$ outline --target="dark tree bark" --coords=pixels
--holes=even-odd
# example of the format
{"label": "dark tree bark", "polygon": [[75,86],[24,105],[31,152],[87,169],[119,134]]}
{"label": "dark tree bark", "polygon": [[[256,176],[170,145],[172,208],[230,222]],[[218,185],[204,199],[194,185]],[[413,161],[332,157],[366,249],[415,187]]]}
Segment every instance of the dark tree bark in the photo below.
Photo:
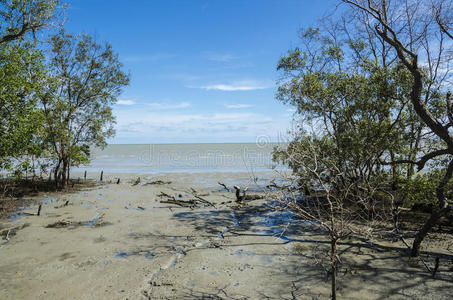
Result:
{"label": "dark tree bark", "polygon": [[337,238],[333,237],[331,237],[331,271],[332,275],[331,280],[331,298],[332,300],[336,300],[336,285],[337,265]]}
{"label": "dark tree bark", "polygon": [[450,209],[450,205],[446,200],[444,193],[445,187],[448,182],[451,178],[453,174],[453,160],[451,160],[448,167],[443,179],[438,185],[436,193],[439,207],[438,206],[438,210],[433,211],[429,218],[422,227],[417,233],[415,237],[411,251],[411,256],[414,257],[418,256],[420,251],[420,246],[422,242],[430,230],[437,224],[440,219],[448,213]]}

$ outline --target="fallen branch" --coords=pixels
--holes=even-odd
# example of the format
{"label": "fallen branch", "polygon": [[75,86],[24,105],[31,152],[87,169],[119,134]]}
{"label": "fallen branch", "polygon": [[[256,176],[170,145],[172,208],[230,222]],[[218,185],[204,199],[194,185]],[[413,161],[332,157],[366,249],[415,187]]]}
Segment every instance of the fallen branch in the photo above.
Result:
{"label": "fallen branch", "polygon": [[201,197],[202,196],[208,196],[209,194],[198,195],[198,193],[195,189],[191,188],[192,195],[199,200],[203,202],[201,203],[205,203],[214,208],[215,208],[215,205],[209,201]]}
{"label": "fallen branch", "polygon": [[[266,196],[255,194],[247,195],[246,193],[248,189],[248,187],[242,190],[239,186],[234,186],[234,188],[236,191],[235,196],[236,194],[236,201],[237,203],[241,203],[245,200],[253,200],[264,199],[265,197]],[[241,192],[241,190],[242,191],[242,195]]]}
{"label": "fallen branch", "polygon": [[162,192],[157,196],[160,197],[166,197],[173,200],[177,200],[176,199],[175,197],[170,195],[163,192]]}
{"label": "fallen branch", "polygon": [[[244,201],[248,187],[242,190],[241,187],[237,186],[234,186],[234,188],[236,191],[236,202],[241,203]],[[241,189],[242,191],[242,196],[241,193]]]}
{"label": "fallen branch", "polygon": [[62,220],[60,221],[56,221],[58,222],[52,223],[47,225],[46,228],[62,228],[67,227],[72,224],[70,223],[72,222]]}
{"label": "fallen branch", "polygon": [[140,177],[138,177],[133,184],[133,186],[134,186],[138,185],[141,181]]}
{"label": "fallen branch", "polygon": [[202,204],[211,206],[215,208],[215,205],[207,200],[195,194],[194,193],[194,197],[197,199],[193,199],[187,200],[177,199],[173,196],[170,195],[163,192],[161,192],[158,196],[162,198],[162,197],[166,197],[167,199],[165,200],[161,200],[160,203],[164,203],[173,204],[183,207],[188,207],[192,208],[196,206],[198,204]]}
{"label": "fallen branch", "polygon": [[29,226],[29,223],[26,223],[19,226],[8,228],[3,229],[0,231],[0,235],[4,237],[4,239],[9,241],[11,236],[16,235],[16,233],[17,231]]}
{"label": "fallen branch", "polygon": [[215,208],[215,205],[209,201],[197,195],[194,195],[196,198],[204,203],[205,203],[214,208]]}
{"label": "fallen branch", "polygon": [[194,202],[181,200],[171,199],[167,199],[169,200],[161,200],[160,203],[174,204],[183,207],[192,207],[194,206]]}
{"label": "fallen branch", "polygon": [[224,183],[218,182],[218,184],[222,186],[227,192],[230,192],[230,190]]}
{"label": "fallen branch", "polygon": [[156,181],[151,181],[146,183],[146,185],[162,185],[169,184],[173,183],[170,181],[166,181],[158,180]]}

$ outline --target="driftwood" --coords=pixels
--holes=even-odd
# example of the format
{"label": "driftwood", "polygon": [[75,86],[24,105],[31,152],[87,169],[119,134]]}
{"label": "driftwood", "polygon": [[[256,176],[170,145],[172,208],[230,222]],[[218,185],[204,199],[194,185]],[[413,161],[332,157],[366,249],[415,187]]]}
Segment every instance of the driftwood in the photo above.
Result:
{"label": "driftwood", "polygon": [[37,215],[38,216],[40,216],[41,211],[42,207],[41,203],[38,208]]}
{"label": "driftwood", "polygon": [[72,224],[70,223],[72,222],[62,220],[60,221],[56,221],[58,222],[52,223],[47,225],[46,228],[62,228],[67,227]]}
{"label": "driftwood", "polygon": [[139,184],[140,184],[141,180],[141,179],[139,176],[133,184],[133,186],[135,186]]}
{"label": "driftwood", "polygon": [[84,180],[86,180],[87,175],[87,171],[85,169],[84,176]]}
{"label": "driftwood", "polygon": [[3,236],[4,239],[8,241],[9,241],[12,236],[16,235],[17,231],[29,226],[31,224],[27,223],[25,223],[23,224],[15,227],[7,228],[0,230],[0,236]]}
{"label": "driftwood", "polygon": [[192,195],[199,200],[205,203],[214,208],[215,208],[215,205],[207,200],[201,197],[203,196],[207,196],[210,194],[205,194],[199,195],[197,191],[195,189],[191,188]]}
{"label": "driftwood", "polygon": [[262,195],[252,194],[248,195],[246,195],[244,199],[245,200],[256,200],[262,199],[266,198]]}
{"label": "driftwood", "polygon": [[101,183],[103,180],[103,176],[104,172],[102,170],[101,172],[100,179]]}
{"label": "driftwood", "polygon": [[218,184],[222,186],[227,192],[230,192],[230,190],[224,183],[218,182]]}
{"label": "driftwood", "polygon": [[105,223],[103,219],[105,215],[104,213],[91,220],[85,221],[72,221],[60,220],[53,223],[47,225],[46,228],[65,228],[69,227],[74,228],[81,226],[95,227],[99,227],[111,224],[112,223],[106,222]]}
{"label": "driftwood", "polygon": [[160,197],[166,197],[170,199],[176,200],[175,197],[172,196],[163,192],[162,192],[157,196]]}
{"label": "driftwood", "polygon": [[168,199],[166,200],[161,200],[160,203],[174,204],[183,207],[192,207],[196,205],[197,204],[193,201],[180,200],[172,199]]}
{"label": "driftwood", "polygon": [[[248,189],[248,187],[247,187],[243,189],[242,188],[238,186],[234,186],[234,189],[237,191],[235,192],[236,198],[236,202],[239,203],[243,203],[244,200],[253,200],[264,199],[264,196],[255,194],[248,195],[246,194]],[[241,193],[242,190],[242,195]]]}
{"label": "driftwood", "polygon": [[244,201],[245,199],[246,193],[248,189],[248,187],[242,190],[242,196],[241,193],[241,187],[237,186],[234,186],[234,188],[236,191],[236,202],[240,203]]}
{"label": "driftwood", "polygon": [[[215,205],[209,201],[199,196],[195,193],[192,194],[197,199],[182,200],[184,199],[176,199],[176,197],[170,195],[163,192],[161,192],[158,196],[162,198],[163,197],[168,198],[165,200],[161,200],[160,203],[174,204],[183,207],[187,207],[192,208],[196,206],[197,205],[207,205],[211,206],[215,208]],[[197,192],[196,191],[192,189],[195,192]]]}
{"label": "driftwood", "polygon": [[120,184],[120,178],[118,178],[116,184]]}
{"label": "driftwood", "polygon": [[148,185],[161,185],[170,184],[173,182],[169,181],[155,180],[157,181],[150,181],[145,184]]}

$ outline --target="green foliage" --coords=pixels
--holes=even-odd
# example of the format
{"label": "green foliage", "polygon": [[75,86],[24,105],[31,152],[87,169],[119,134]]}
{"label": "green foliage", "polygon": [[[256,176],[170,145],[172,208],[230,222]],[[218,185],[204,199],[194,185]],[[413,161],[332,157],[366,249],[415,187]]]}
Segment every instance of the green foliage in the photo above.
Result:
{"label": "green foliage", "polygon": [[106,145],[106,139],[114,134],[113,126],[115,122],[111,107],[115,102],[123,87],[129,83],[129,76],[122,71],[122,65],[109,44],[101,45],[88,35],[74,36],[62,32],[52,37],[52,50],[49,63],[51,77],[49,78],[47,88],[40,98],[45,117],[46,139],[53,154],[58,160],[57,169],[63,173],[59,176],[64,178],[70,166],[88,162],[89,156],[89,146],[102,147]]}
{"label": "green foliage", "polygon": [[29,43],[22,44],[14,43],[2,44],[0,47],[0,117],[1,121],[0,126],[0,167],[12,167],[11,159],[30,154],[39,154],[39,148],[36,144],[40,137],[40,129],[42,128],[43,116],[37,105],[36,97],[38,91],[43,88],[43,83],[42,78],[45,77],[45,73],[42,53]]}
{"label": "green foliage", "polygon": [[55,19],[55,13],[59,5],[60,0],[0,0],[0,44],[16,40],[25,37],[27,33],[31,32],[35,36],[38,31],[47,26]]}
{"label": "green foliage", "polygon": [[[401,160],[415,160],[423,154],[439,147],[441,141],[431,135],[412,107],[410,100],[413,79],[409,71],[397,62],[388,63],[389,55],[384,59],[369,51],[369,44],[359,39],[354,40],[348,35],[344,36],[337,32],[310,28],[301,33],[302,46],[291,51],[281,58],[276,68],[284,73],[277,92],[278,99],[297,108],[299,127],[287,149],[274,149],[274,160],[287,164],[294,172],[299,179],[301,184],[314,186],[312,182],[321,181],[341,195],[341,187],[345,188],[354,182],[374,183],[381,188],[386,185],[386,192],[394,193],[397,187],[399,195],[411,194],[405,198],[407,206],[417,203],[430,203],[435,200],[435,183],[439,182],[441,171],[434,171],[412,178],[415,167],[411,164],[385,164]],[[435,89],[435,84],[424,79],[427,87],[423,92],[430,110],[438,118],[445,117],[446,108],[445,101]],[[306,171],[315,168],[319,174],[315,175]],[[341,176],[341,185],[334,177]],[[316,155],[309,156],[310,151]]]}
{"label": "green foliage", "polygon": [[[445,170],[437,169],[420,174],[408,179],[401,179],[401,182],[399,191],[399,198],[402,200],[405,207],[411,207],[415,205],[423,207],[437,207],[437,200],[436,191],[438,184],[443,178]],[[445,187],[445,194],[447,199],[453,199],[453,182],[451,179]]]}
{"label": "green foliage", "polygon": [[296,106],[298,112],[306,123],[302,127],[313,126],[318,135],[328,137],[333,148],[328,152],[337,160],[338,165],[353,176],[368,176],[382,170],[380,161],[389,151],[402,153],[407,141],[401,131],[401,114],[397,112],[400,107],[406,108],[408,91],[410,87],[408,72],[398,66],[390,68],[381,66],[377,62],[367,59],[357,63],[352,63],[346,54],[355,53],[364,48],[362,43],[343,45],[320,35],[319,30],[309,29],[301,37],[310,39],[305,45],[314,45],[315,53],[310,49],[296,49],[280,60],[277,68],[283,71],[286,78],[279,87],[277,97],[283,102]]}

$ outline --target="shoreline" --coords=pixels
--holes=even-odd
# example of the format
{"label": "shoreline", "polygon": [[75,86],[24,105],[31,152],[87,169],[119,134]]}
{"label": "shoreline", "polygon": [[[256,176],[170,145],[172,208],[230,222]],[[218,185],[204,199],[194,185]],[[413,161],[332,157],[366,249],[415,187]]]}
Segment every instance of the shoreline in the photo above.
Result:
{"label": "shoreline", "polygon": [[[311,256],[329,251],[327,241],[323,235],[288,212],[276,210],[268,200],[253,200],[242,206],[236,206],[234,193],[225,191],[216,181],[224,181],[228,187],[244,178],[245,173],[223,175],[208,173],[196,175],[179,173],[152,175],[152,180],[172,181],[164,184],[133,184],[139,174],[121,177],[120,184],[107,182],[120,174],[107,174],[103,183],[69,194],[60,193],[41,195],[41,199],[49,198],[43,204],[41,216],[24,215],[12,220],[0,220],[0,228],[17,228],[10,232],[7,241],[4,235],[0,241],[0,293],[4,299],[116,299],[251,298],[328,298],[330,287],[325,271]],[[341,244],[339,249],[348,250],[342,258],[344,262],[339,279],[339,296],[348,299],[421,298],[436,294],[436,299],[448,299],[453,285],[448,261],[442,261],[436,279],[431,280],[429,275],[417,261],[410,261],[404,254],[404,246],[399,242],[372,241],[374,244],[352,239]],[[162,193],[186,200],[194,197],[192,189],[215,206],[182,207],[162,202]],[[434,246],[447,250],[451,239],[445,244],[427,243],[427,251],[440,252]],[[22,211],[35,214],[37,206]]]}

